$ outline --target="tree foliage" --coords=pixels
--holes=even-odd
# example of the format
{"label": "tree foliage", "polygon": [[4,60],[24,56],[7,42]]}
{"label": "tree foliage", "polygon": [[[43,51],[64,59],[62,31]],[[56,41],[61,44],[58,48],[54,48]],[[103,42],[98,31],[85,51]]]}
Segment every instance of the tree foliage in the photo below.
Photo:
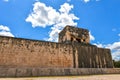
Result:
{"label": "tree foliage", "polygon": [[115,69],[116,68],[120,68],[120,61],[113,61]]}

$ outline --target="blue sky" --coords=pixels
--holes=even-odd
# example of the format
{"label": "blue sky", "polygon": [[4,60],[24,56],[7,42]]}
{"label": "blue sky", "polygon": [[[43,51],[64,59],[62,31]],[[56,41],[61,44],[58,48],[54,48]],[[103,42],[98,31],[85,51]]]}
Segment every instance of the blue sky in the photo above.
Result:
{"label": "blue sky", "polygon": [[120,0],[0,0],[0,35],[7,36],[17,37],[22,38],[33,39],[40,40],[57,41],[58,34],[65,26],[66,25],[74,25],[83,28],[89,29],[90,33],[91,43],[96,45],[99,47],[103,47],[110,48],[112,52],[112,57],[117,60],[120,60]]}

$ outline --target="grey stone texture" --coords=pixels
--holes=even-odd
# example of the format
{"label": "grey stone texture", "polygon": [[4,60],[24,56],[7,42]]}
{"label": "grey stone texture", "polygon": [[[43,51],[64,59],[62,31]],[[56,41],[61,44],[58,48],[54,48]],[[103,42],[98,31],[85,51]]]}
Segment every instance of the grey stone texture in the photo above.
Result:
{"label": "grey stone texture", "polygon": [[120,69],[114,68],[0,68],[0,78],[5,77],[31,77],[46,76],[74,76],[85,75],[89,75],[104,74],[120,74]]}

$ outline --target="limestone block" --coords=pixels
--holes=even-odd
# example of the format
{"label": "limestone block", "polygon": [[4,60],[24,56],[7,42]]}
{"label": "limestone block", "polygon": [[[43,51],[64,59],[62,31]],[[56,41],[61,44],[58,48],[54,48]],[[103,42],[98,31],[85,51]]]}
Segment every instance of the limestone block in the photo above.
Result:
{"label": "limestone block", "polygon": [[32,70],[28,68],[29,69],[25,68],[17,68],[16,71],[16,77],[23,77],[32,76]]}
{"label": "limestone block", "polygon": [[16,75],[16,68],[8,68],[6,75],[6,77],[15,77]]}
{"label": "limestone block", "polygon": [[36,77],[39,76],[39,69],[37,68],[32,68],[32,76]]}
{"label": "limestone block", "polygon": [[3,68],[5,69],[1,68],[0,69],[0,77],[7,77],[7,74],[6,76],[8,69],[9,68]]}

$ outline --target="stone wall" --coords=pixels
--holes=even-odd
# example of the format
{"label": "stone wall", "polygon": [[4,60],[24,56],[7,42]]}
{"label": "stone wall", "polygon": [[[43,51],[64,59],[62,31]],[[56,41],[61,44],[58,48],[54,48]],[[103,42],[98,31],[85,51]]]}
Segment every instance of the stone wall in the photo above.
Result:
{"label": "stone wall", "polygon": [[116,68],[0,68],[0,77],[30,77],[45,76],[76,76],[85,75],[89,75],[104,74],[120,74],[120,69]]}
{"label": "stone wall", "polygon": [[60,44],[51,42],[37,41],[33,40],[29,40],[16,38],[4,37],[0,37],[0,67],[32,67],[47,68],[45,67],[50,68],[72,68],[73,66],[73,50],[72,46],[64,44]]}
{"label": "stone wall", "polygon": [[59,43],[47,42],[43,41],[31,40],[16,38],[4,37],[0,37],[0,67],[31,67],[36,68],[34,67],[45,68],[112,68],[113,66],[111,54],[109,49],[98,48],[95,46],[87,44],[75,43],[66,44],[64,43]]}
{"label": "stone wall", "polygon": [[81,44],[81,45],[77,43],[73,43],[75,44],[71,44],[73,45],[73,51],[74,49],[73,54],[74,59],[73,57],[74,61],[75,59],[74,63],[74,67],[77,68],[113,68],[112,56],[111,55],[110,49],[99,48],[95,46],[91,45],[89,45]]}

